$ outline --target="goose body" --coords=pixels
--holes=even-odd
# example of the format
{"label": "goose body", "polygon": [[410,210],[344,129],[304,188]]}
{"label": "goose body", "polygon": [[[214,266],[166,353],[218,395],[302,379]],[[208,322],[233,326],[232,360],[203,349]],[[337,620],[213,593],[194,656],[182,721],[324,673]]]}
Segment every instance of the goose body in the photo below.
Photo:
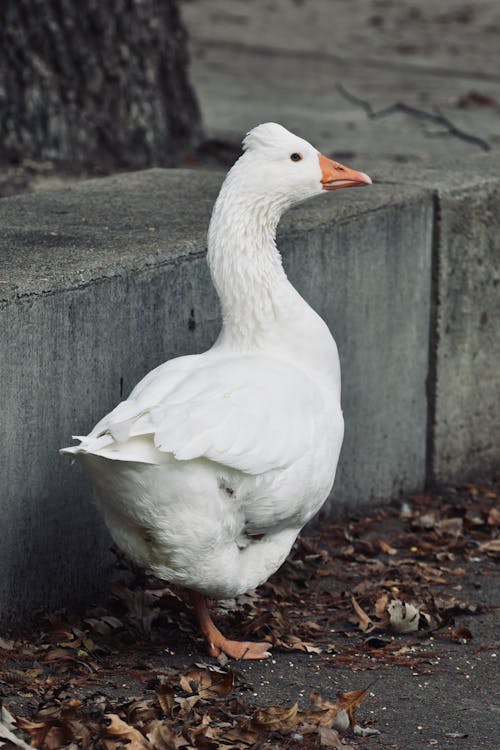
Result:
{"label": "goose body", "polygon": [[268,655],[269,644],[241,644],[225,639],[211,622],[203,597],[224,598],[238,595],[261,584],[283,563],[300,529],[315,515],[331,491],[343,437],[343,421],[340,403],[340,368],[336,344],[325,323],[298,294],[286,277],[275,242],[276,227],[282,212],[295,203],[330,189],[369,183],[369,177],[327,160],[308,143],[271,122],[251,130],[244,142],[244,153],[228,174],[214,208],[208,235],[208,263],[221,304],[223,323],[218,339],[209,351],[168,361],[150,372],[121,403],[75,446],[62,450],[77,457],[90,473],[103,516],[116,544],[131,558],[161,578],[190,589],[210,652],[245,658],[261,658]]}

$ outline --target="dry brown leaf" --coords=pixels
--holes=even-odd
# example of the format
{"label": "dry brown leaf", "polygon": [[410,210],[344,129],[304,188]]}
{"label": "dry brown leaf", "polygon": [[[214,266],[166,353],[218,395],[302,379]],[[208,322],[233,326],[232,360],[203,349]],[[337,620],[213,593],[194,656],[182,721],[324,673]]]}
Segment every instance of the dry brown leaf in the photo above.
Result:
{"label": "dry brown leaf", "polygon": [[83,748],[89,747],[91,736],[90,728],[74,717],[81,704],[79,700],[73,699],[62,705],[46,707],[38,712],[38,721],[30,721],[22,717],[17,718],[17,725],[31,736],[31,745],[42,750],[57,750],[75,740]]}
{"label": "dry brown leaf", "polygon": [[[44,750],[59,750],[63,745],[67,744],[67,738],[62,727],[43,723],[38,723],[43,725],[42,726],[32,727],[31,742],[32,745],[37,748],[41,748]],[[21,727],[26,731],[29,731],[26,725]]]}
{"label": "dry brown leaf", "polygon": [[181,676],[180,683],[182,689],[189,693],[196,694],[202,699],[226,698],[232,691],[234,684],[234,674],[230,671],[224,672],[208,670],[194,670],[185,675]]}
{"label": "dry brown leaf", "polygon": [[12,670],[12,673],[16,674],[30,682],[37,679],[39,677],[44,674],[44,670],[39,668],[30,668],[32,669],[20,670]]}
{"label": "dry brown leaf", "polygon": [[148,636],[151,635],[152,624],[157,618],[161,611],[158,605],[158,600],[161,592],[141,589],[135,592],[120,582],[112,586],[111,589],[115,595],[125,603],[129,611],[129,619],[141,632]]}
{"label": "dry brown leaf", "polygon": [[63,648],[56,648],[49,651],[43,655],[42,660],[48,663],[61,660],[62,661],[75,661],[75,653]]}
{"label": "dry brown leaf", "polygon": [[398,550],[392,546],[386,541],[383,539],[379,539],[378,544],[382,552],[389,555],[396,555]]}
{"label": "dry brown leaf", "polygon": [[175,700],[175,694],[173,690],[165,685],[161,686],[157,692],[157,699],[164,714],[172,718],[176,705]]}
{"label": "dry brown leaf", "polygon": [[92,628],[96,632],[101,635],[106,635],[111,632],[111,627],[105,622],[101,619],[93,618],[87,618],[83,621]]}
{"label": "dry brown leaf", "polygon": [[191,727],[187,731],[191,744],[199,748],[203,748],[203,750],[207,750],[212,747],[217,748],[221,747],[218,741],[220,734],[220,727],[214,726],[213,727],[211,718],[206,712],[202,717],[201,723]]}
{"label": "dry brown leaf", "polygon": [[432,599],[437,614],[440,618],[447,619],[454,614],[470,613],[475,614],[481,611],[481,607],[479,605],[465,601],[459,599],[453,595],[447,594],[433,594]]}
{"label": "dry brown leaf", "polygon": [[299,637],[292,635],[288,635],[283,638],[273,638],[273,645],[288,650],[294,650],[309,653],[314,653],[318,654],[322,653],[322,649],[309,642],[304,641]]}
{"label": "dry brown leaf", "polygon": [[252,722],[255,726],[266,729],[268,731],[288,731],[295,728],[299,722],[298,711],[298,704],[296,703],[289,707],[272,706],[268,708],[257,711],[252,720]]}
{"label": "dry brown leaf", "polygon": [[375,615],[382,621],[380,625],[386,626],[389,621],[389,616],[387,610],[388,605],[390,600],[388,593],[383,593],[377,600],[375,604]]}
{"label": "dry brown leaf", "polygon": [[103,729],[103,740],[107,750],[116,750],[123,745],[126,740],[127,750],[150,750],[151,745],[143,734],[136,729],[125,722],[116,714],[105,714],[103,718],[109,722]]}
{"label": "dry brown leaf", "polygon": [[355,690],[341,693],[337,693],[338,703],[339,707],[345,710],[349,718],[351,729],[356,725],[355,713],[356,709],[361,705],[365,698],[367,693],[367,689],[362,689],[360,690]]}
{"label": "dry brown leaf", "polygon": [[139,699],[141,700],[136,700],[129,704],[127,708],[127,719],[130,724],[135,725],[143,725],[147,722],[157,717],[157,713],[153,704],[153,701],[149,699]]}
{"label": "dry brown leaf", "polygon": [[259,739],[259,733],[246,727],[237,726],[239,727],[233,727],[222,732],[219,738],[224,741],[224,748],[228,743],[231,748],[238,748],[238,750],[246,750],[250,746],[255,745]]}
{"label": "dry brown leaf", "polygon": [[438,515],[436,511],[432,511],[424,514],[418,515],[412,519],[411,523],[411,527],[415,529],[423,530],[428,531],[434,529],[438,521]]}
{"label": "dry brown leaf", "polygon": [[500,509],[496,507],[492,507],[490,511],[488,516],[487,523],[488,525],[493,526],[500,526]]}
{"label": "dry brown leaf", "polygon": [[448,535],[452,537],[457,538],[463,533],[463,519],[459,517],[449,518],[443,519],[436,524],[435,528],[438,534],[442,536],[444,535]]}
{"label": "dry brown leaf", "polygon": [[320,743],[322,747],[327,747],[334,748],[337,750],[345,750],[349,748],[341,742],[338,732],[330,727],[320,726],[318,729],[318,734],[320,739]]}
{"label": "dry brown leaf", "polygon": [[62,725],[48,721],[32,722],[20,716],[17,720],[18,727],[28,733],[32,739],[30,744],[34,747],[46,750],[57,750],[67,743],[72,739],[71,733],[67,733]]}
{"label": "dry brown leaf", "polygon": [[451,640],[456,643],[465,644],[473,638],[472,632],[466,627],[461,627],[454,629],[451,633]]}
{"label": "dry brown leaf", "polygon": [[425,580],[430,582],[442,584],[446,584],[447,580],[439,569],[435,568],[428,564],[417,560],[417,567],[419,575]]}
{"label": "dry brown leaf", "polygon": [[479,551],[485,553],[489,556],[494,557],[500,557],[500,537],[499,539],[495,539],[482,543],[479,547]]}
{"label": "dry brown leaf", "polygon": [[354,596],[351,596],[351,602],[356,616],[358,620],[358,625],[360,629],[364,632],[368,632],[375,628],[375,624],[368,615],[362,608],[359,604]]}
{"label": "dry brown leaf", "polygon": [[297,713],[301,723],[307,723],[314,726],[332,726],[334,720],[339,710],[337,704],[331,702],[323,699],[318,692],[315,691],[310,694],[309,698],[311,703],[314,708],[310,710],[300,711]]}
{"label": "dry brown leaf", "polygon": [[174,730],[171,725],[164,721],[156,720],[150,724],[151,730],[146,735],[151,747],[155,750],[177,750],[190,744],[188,740]]}
{"label": "dry brown leaf", "polygon": [[30,746],[22,739],[16,736],[13,731],[16,727],[16,722],[14,718],[3,705],[0,708],[0,746],[7,742],[19,747],[23,750],[30,750]]}
{"label": "dry brown leaf", "polygon": [[176,697],[175,702],[179,707],[179,715],[182,716],[189,714],[196,705],[201,699],[199,695],[192,695],[186,698]]}

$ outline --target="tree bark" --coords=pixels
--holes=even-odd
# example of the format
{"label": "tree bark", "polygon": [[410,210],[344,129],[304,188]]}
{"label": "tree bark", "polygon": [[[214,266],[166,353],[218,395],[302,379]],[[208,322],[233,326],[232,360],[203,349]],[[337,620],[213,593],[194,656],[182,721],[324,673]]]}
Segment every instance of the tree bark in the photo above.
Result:
{"label": "tree bark", "polygon": [[180,21],[176,0],[2,0],[0,11],[0,156],[4,160],[47,159],[103,168],[137,168],[154,165],[173,166],[197,145],[201,136],[200,113],[187,74],[186,34]]}

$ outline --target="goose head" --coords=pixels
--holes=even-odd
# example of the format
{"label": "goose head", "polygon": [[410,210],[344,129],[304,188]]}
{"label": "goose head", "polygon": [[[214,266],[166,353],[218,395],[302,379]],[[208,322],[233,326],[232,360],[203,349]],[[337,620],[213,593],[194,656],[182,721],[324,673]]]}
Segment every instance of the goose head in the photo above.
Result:
{"label": "goose head", "polygon": [[295,135],[280,125],[271,122],[257,126],[247,134],[243,142],[244,153],[231,170],[231,183],[237,182],[239,190],[249,196],[253,202],[265,202],[278,208],[282,212],[293,205],[323,192],[342,188],[363,186],[371,183],[370,176],[345,166],[326,157],[307,141]]}

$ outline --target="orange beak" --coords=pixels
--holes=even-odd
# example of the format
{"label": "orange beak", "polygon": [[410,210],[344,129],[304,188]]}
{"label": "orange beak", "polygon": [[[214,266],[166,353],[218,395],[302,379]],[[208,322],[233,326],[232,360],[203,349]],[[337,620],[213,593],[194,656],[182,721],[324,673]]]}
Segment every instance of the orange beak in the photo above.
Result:
{"label": "orange beak", "polygon": [[328,158],[319,153],[318,157],[322,175],[321,182],[324,190],[331,190],[349,187],[355,187],[372,184],[371,178],[366,174],[344,166]]}

